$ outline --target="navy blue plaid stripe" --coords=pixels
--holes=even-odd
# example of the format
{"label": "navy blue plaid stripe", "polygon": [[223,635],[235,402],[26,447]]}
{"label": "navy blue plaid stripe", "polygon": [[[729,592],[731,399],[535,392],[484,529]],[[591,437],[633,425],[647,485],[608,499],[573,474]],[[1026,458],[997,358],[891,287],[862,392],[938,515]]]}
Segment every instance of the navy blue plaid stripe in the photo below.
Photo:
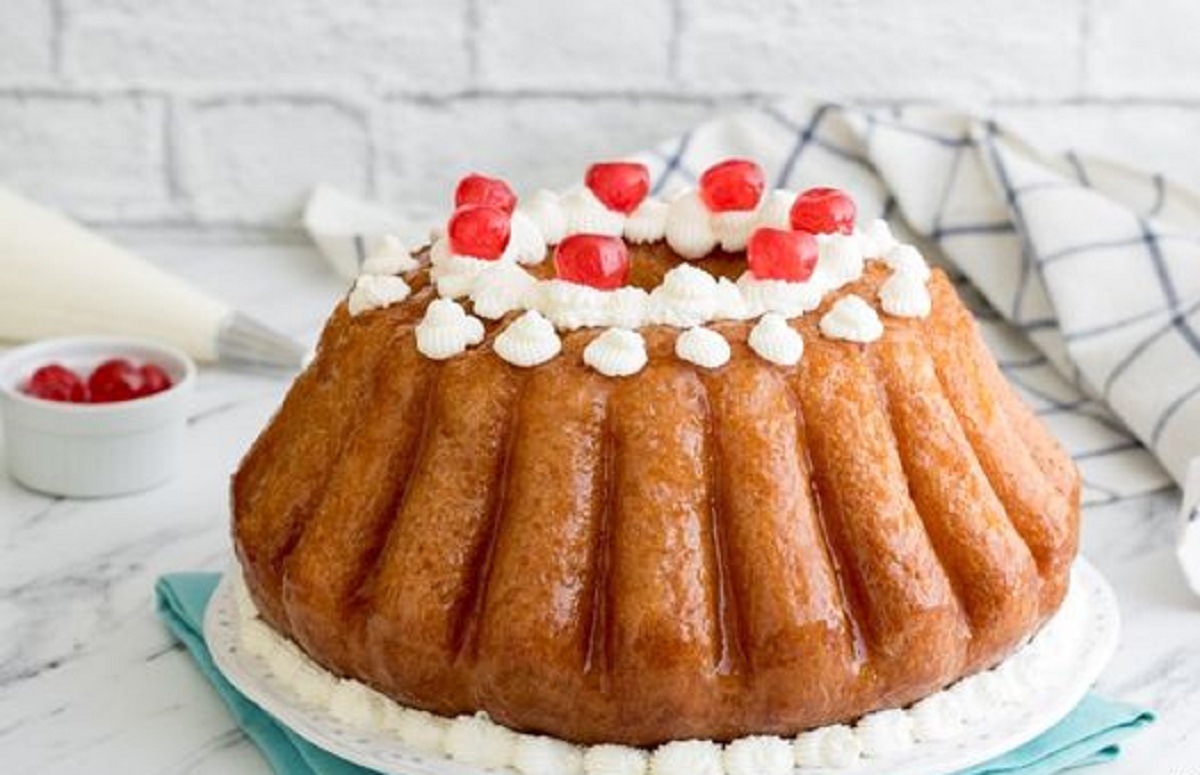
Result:
{"label": "navy blue plaid stripe", "polygon": [[651,192],[656,196],[662,193],[665,186],[674,174],[681,169],[681,162],[690,145],[693,133],[689,131],[683,134],[677,142],[675,149],[667,158],[663,169]]}
{"label": "navy blue plaid stripe", "polygon": [[898,111],[897,120],[890,120],[875,118],[875,123],[890,130],[919,137],[947,148],[951,148],[974,145],[973,140],[968,136],[962,136],[942,134],[930,130],[902,123],[898,120],[901,115]]}
{"label": "navy blue plaid stripe", "polygon": [[360,268],[366,260],[366,250],[363,236],[359,234],[354,234],[353,243],[357,264]]}
{"label": "navy blue plaid stripe", "polygon": [[1079,183],[1085,187],[1090,188],[1092,185],[1083,162],[1075,151],[1068,151],[1065,155],[1066,160],[1072,168]]}
{"label": "navy blue plaid stripe", "polygon": [[1098,449],[1074,453],[1073,458],[1078,461],[1090,460],[1109,455],[1141,449],[1141,444],[1134,440],[1130,439],[1109,446],[1098,448]]}
{"label": "navy blue plaid stripe", "polygon": [[1032,268],[1036,260],[1036,252],[1033,247],[1021,208],[1019,195],[1012,182],[1010,174],[996,145],[996,139],[1000,132],[999,128],[995,122],[990,121],[985,124],[984,142],[989,156],[996,171],[997,178],[1003,190],[1004,198],[1018,232],[1022,248],[1017,289],[1011,305],[1011,319],[1019,321],[1022,317],[1021,313],[1032,275]]}
{"label": "navy blue plaid stripe", "polygon": [[1200,383],[1190,388],[1171,402],[1161,414],[1154,426],[1151,433],[1151,446],[1157,446],[1165,429],[1173,417],[1194,398],[1200,393]]}
{"label": "navy blue plaid stripe", "polygon": [[[1116,381],[1143,355],[1155,344],[1170,332],[1180,330],[1180,323],[1186,321],[1186,317],[1200,310],[1200,302],[1182,311],[1172,314],[1167,323],[1139,341],[1118,363],[1105,380],[1102,389],[1102,393],[1106,398],[1111,395],[1112,388]],[[1189,331],[1191,326],[1185,326]]]}
{"label": "navy blue plaid stripe", "polygon": [[1159,173],[1152,174],[1152,184],[1154,188],[1154,200],[1150,208],[1147,213],[1147,217],[1154,218],[1160,214],[1166,201],[1166,187],[1164,177]]}
{"label": "navy blue plaid stripe", "polygon": [[954,237],[973,236],[984,234],[1011,234],[1016,232],[1016,228],[1010,220],[1001,222],[970,224],[963,224],[945,227],[937,226],[930,232],[930,238],[936,241]]}
{"label": "navy blue plaid stripe", "polygon": [[[1105,251],[1118,249],[1135,247],[1146,242],[1147,237],[1144,231],[1137,235],[1126,238],[1074,244],[1064,248],[1044,254],[1041,259],[1042,265],[1046,265],[1082,254],[1086,255],[1092,253],[1101,254]],[[1200,237],[1180,234],[1164,234],[1154,230],[1153,238],[1156,243],[1171,242],[1200,245]],[[1148,222],[1142,221],[1145,230],[1150,227]]]}
{"label": "navy blue plaid stripe", "polygon": [[1139,219],[1139,226],[1141,230],[1141,239],[1161,285],[1165,297],[1170,307],[1174,308],[1178,306],[1179,298],[1162,253],[1157,234],[1151,227],[1149,222],[1144,219]]}
{"label": "navy blue plaid stripe", "polygon": [[966,145],[954,148],[952,160],[942,188],[932,221],[932,228],[929,238],[940,242],[945,233],[943,221],[955,182],[965,154]]}
{"label": "navy blue plaid stripe", "polygon": [[776,178],[776,187],[785,187],[791,180],[795,169],[799,162],[801,155],[812,140],[819,125],[832,106],[828,105],[822,105],[812,114],[807,123],[801,126],[796,126],[789,124],[796,134],[796,139]]}

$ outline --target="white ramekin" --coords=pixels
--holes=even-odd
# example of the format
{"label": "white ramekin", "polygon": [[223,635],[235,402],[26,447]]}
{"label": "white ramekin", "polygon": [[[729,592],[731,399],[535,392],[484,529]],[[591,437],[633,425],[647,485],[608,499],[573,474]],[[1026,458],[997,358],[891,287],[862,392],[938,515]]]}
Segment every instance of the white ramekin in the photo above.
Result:
{"label": "white ramekin", "polygon": [[[106,497],[144,490],[167,481],[180,466],[190,398],[196,374],[195,364],[180,350],[153,342],[126,338],[92,336],[48,339],[14,349],[0,358],[0,408],[3,413],[5,452],[11,477],[32,490],[69,497]],[[60,363],[84,375],[109,358],[127,358],[135,363],[156,363],[170,375],[173,385],[168,390],[143,398],[104,404],[78,404],[41,400],[24,394],[20,388],[35,370],[50,363]]]}

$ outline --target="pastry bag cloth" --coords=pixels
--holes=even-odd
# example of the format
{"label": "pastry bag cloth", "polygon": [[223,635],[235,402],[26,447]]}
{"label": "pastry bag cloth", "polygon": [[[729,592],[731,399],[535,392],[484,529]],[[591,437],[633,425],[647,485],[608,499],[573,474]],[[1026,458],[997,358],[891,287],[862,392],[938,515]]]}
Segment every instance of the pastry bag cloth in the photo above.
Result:
{"label": "pastry bag cloth", "polygon": [[19,342],[55,336],[106,334],[156,339],[176,346],[198,360],[289,369],[299,369],[307,352],[300,344],[271,330],[219,300],[131,254],[123,248],[63,216],[23,198],[0,186],[0,341]]}

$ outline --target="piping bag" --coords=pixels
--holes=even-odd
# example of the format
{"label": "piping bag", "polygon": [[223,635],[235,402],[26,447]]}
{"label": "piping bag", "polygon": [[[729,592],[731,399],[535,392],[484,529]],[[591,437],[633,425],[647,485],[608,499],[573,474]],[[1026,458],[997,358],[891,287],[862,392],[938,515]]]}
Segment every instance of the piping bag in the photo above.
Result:
{"label": "piping bag", "polygon": [[300,343],[272,330],[70,220],[0,186],[0,340],[21,341],[62,335],[103,334],[151,337],[175,345],[199,361],[258,368],[300,369],[307,351]]}

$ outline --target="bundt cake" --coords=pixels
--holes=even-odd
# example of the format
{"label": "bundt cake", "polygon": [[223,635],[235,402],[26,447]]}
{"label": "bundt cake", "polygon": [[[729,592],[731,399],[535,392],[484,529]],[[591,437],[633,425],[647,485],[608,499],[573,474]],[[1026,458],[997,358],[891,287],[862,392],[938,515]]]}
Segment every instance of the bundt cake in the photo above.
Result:
{"label": "bundt cake", "polygon": [[501,724],[577,742],[649,745],[675,739],[786,734],[908,704],[1003,659],[1032,635],[1062,602],[1077,547],[1080,481],[1073,463],[1007,383],[947,277],[893,237],[883,221],[857,228],[854,202],[841,190],[766,191],[755,163],[731,159],[707,170],[696,189],[652,197],[646,167],[628,161],[594,165],[584,186],[561,195],[540,191],[521,204],[503,181],[472,174],[459,185],[450,223],[414,254],[385,238],[325,327],[317,353],[234,475],[232,498],[234,540],[249,591],[266,622],[335,674],[358,679],[405,705],[447,715],[484,711]]}

